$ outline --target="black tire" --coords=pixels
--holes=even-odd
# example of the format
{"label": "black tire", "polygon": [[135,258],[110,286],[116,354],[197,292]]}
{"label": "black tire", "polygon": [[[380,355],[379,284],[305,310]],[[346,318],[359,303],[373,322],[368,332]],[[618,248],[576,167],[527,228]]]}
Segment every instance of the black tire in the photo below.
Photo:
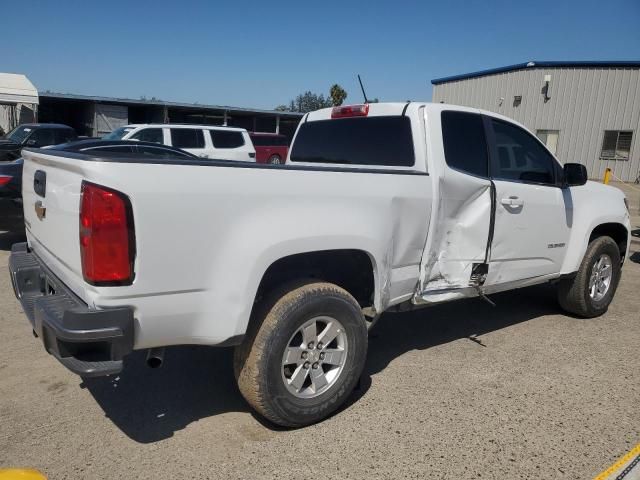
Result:
{"label": "black tire", "polygon": [[270,164],[275,164],[277,165],[282,163],[281,157],[279,155],[275,154],[269,157],[268,162]]}
{"label": "black tire", "polygon": [[[240,391],[248,403],[260,414],[277,425],[288,427],[299,427],[315,423],[329,416],[344,403],[357,383],[365,363],[367,350],[367,332],[363,315],[357,302],[348,292],[333,284],[321,282],[306,282],[291,285],[269,295],[257,307],[243,344],[236,348],[234,356],[234,371]],[[305,322],[319,316],[331,316],[342,324],[349,346],[343,368],[328,389],[313,398],[299,398],[289,391],[283,379],[283,355],[291,338]]]}
{"label": "black tire", "polygon": [[[561,281],[558,286],[558,299],[561,306],[565,311],[584,318],[591,318],[599,316],[606,312],[613,298],[621,276],[621,265],[619,248],[615,241],[606,235],[590,241],[580,267],[575,277]],[[597,301],[589,296],[589,282],[595,264],[604,253],[610,257],[612,265],[612,277],[610,285],[603,298]]]}

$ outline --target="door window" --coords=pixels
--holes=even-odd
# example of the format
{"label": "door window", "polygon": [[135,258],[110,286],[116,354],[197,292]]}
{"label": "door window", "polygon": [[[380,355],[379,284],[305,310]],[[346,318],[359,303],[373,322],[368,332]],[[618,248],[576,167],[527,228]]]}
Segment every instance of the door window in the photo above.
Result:
{"label": "door window", "polygon": [[491,119],[494,133],[497,158],[493,163],[492,178],[502,180],[541,184],[555,184],[555,160],[540,144],[533,136],[517,126],[495,119]]}
{"label": "door window", "polygon": [[556,155],[558,142],[559,138],[559,130],[537,130],[536,135],[541,142],[545,144],[545,145],[553,155]]}
{"label": "door window", "polygon": [[444,149],[446,162],[448,166],[462,172],[485,178],[488,177],[488,156],[482,115],[472,113],[455,111],[442,111],[441,119]]}
{"label": "door window", "polygon": [[160,128],[146,128],[137,132],[130,137],[132,139],[160,144],[164,143],[163,136],[163,130]]}
{"label": "door window", "polygon": [[174,129],[173,128],[169,131],[171,132],[172,145],[179,148],[185,148],[189,149],[200,148],[204,148],[205,145],[203,131],[199,129],[182,128]]}

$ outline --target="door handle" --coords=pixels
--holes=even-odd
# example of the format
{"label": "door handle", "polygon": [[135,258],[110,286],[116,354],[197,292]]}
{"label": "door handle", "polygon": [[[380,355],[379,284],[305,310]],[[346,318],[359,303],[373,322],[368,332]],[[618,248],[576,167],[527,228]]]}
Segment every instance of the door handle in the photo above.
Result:
{"label": "door handle", "polygon": [[500,203],[506,206],[522,206],[524,205],[524,201],[520,199],[516,196],[511,196],[508,198],[502,198]]}

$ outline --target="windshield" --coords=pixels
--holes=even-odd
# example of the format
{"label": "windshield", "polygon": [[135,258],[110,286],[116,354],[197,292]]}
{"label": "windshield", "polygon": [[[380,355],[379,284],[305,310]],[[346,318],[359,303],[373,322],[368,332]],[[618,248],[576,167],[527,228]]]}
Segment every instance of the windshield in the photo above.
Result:
{"label": "windshield", "polygon": [[102,137],[102,139],[107,140],[120,140],[127,134],[135,129],[135,127],[121,127],[117,129],[116,129],[110,133]]}
{"label": "windshield", "polygon": [[4,137],[16,143],[20,144],[29,136],[33,129],[31,127],[23,126],[18,126]]}

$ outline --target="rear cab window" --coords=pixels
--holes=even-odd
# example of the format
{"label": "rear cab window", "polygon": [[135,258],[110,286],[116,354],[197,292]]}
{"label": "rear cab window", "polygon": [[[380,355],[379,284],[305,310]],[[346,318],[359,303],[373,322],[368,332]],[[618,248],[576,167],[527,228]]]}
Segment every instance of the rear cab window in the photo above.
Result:
{"label": "rear cab window", "polygon": [[300,127],[294,141],[290,157],[291,162],[317,163],[370,166],[412,167],[415,163],[415,157],[411,121],[407,116],[394,115],[392,116],[373,116],[311,121],[303,123]]}

